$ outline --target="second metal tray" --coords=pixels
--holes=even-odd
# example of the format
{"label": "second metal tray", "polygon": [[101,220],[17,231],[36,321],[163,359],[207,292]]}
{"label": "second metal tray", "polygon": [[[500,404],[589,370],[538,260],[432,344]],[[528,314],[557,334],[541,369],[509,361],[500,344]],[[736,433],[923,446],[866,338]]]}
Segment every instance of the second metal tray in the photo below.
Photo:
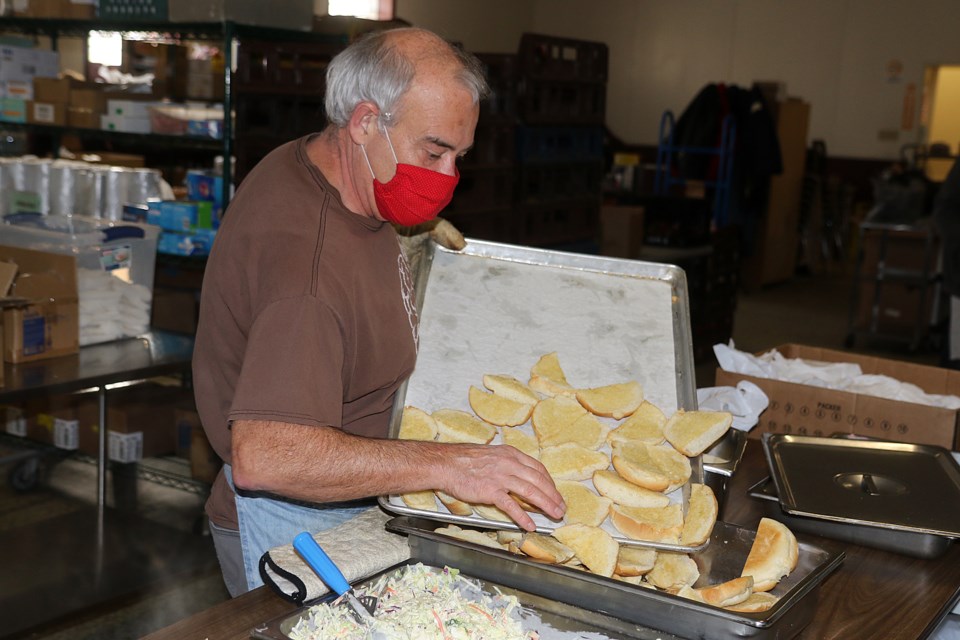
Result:
{"label": "second metal tray", "polygon": [[953,541],[949,538],[936,535],[858,524],[846,523],[802,516],[791,515],[783,511],[772,479],[768,477],[751,487],[747,492],[751,497],[763,501],[767,516],[784,523],[792,530],[805,532],[855,544],[910,556],[928,559],[936,558],[946,552]]}
{"label": "second metal tray", "polygon": [[948,537],[960,537],[960,511],[954,507],[960,503],[960,466],[947,450],[940,447],[895,442],[771,434],[764,434],[762,442],[781,506],[788,514],[851,524]]}
{"label": "second metal tray", "polygon": [[[772,591],[781,599],[769,610],[762,613],[737,613],[656,590],[641,587],[563,566],[542,563],[529,558],[481,546],[435,533],[437,522],[399,516],[387,522],[387,529],[408,535],[412,558],[428,564],[454,566],[471,576],[487,579],[555,601],[571,604],[647,628],[658,629],[681,637],[720,640],[729,638],[786,639],[795,636],[813,617],[820,585],[843,562],[844,554],[800,540],[799,566]],[[696,586],[719,583],[739,576],[756,532],[718,521],[708,547],[692,556],[700,569],[701,577]]]}

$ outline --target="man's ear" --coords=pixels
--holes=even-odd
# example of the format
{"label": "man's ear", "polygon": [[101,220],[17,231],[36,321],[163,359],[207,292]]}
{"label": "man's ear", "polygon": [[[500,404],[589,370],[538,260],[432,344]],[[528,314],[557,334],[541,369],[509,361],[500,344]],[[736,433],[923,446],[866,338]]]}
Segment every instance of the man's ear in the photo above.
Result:
{"label": "man's ear", "polygon": [[352,113],[347,126],[349,134],[354,143],[361,145],[366,145],[369,140],[377,134],[377,123],[380,113],[379,108],[372,102],[365,101],[358,104]]}

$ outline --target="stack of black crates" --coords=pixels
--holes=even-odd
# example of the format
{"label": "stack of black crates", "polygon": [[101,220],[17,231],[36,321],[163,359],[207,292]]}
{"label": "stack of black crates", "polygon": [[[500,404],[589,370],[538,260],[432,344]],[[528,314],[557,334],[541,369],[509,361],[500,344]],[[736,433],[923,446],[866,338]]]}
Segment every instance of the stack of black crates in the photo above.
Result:
{"label": "stack of black crates", "polygon": [[454,200],[443,214],[468,237],[543,247],[582,246],[597,241],[604,168],[604,129],[608,52],[606,44],[537,34],[523,34],[517,54],[477,54],[486,66],[493,95],[483,104],[475,136],[475,147],[461,166],[461,179]]}

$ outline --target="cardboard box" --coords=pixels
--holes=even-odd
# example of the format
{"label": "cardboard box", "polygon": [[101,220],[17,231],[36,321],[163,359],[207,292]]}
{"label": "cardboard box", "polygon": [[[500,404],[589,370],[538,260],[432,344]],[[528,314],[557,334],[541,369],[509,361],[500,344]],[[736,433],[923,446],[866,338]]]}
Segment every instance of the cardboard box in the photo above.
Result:
{"label": "cardboard box", "polygon": [[0,122],[23,123],[27,123],[27,101],[19,98],[2,98],[0,101]]}
{"label": "cardboard box", "polygon": [[0,47],[0,80],[11,81],[32,82],[35,77],[56,77],[59,73],[59,52],[32,48],[5,45]]}
{"label": "cardboard box", "polygon": [[138,154],[134,154],[100,151],[96,151],[84,154],[83,160],[90,163],[135,168],[140,168],[145,167],[145,156]]}
{"label": "cardboard box", "polygon": [[0,98],[18,98],[24,100],[30,100],[34,99],[34,94],[33,83],[12,80],[0,81]]}
{"label": "cardboard box", "polygon": [[27,123],[62,126],[66,125],[66,103],[60,103],[29,101],[27,104]]}
{"label": "cardboard box", "polygon": [[149,118],[139,118],[124,116],[100,115],[100,128],[104,130],[121,132],[146,134],[151,132],[151,122]]}
{"label": "cardboard box", "polygon": [[76,258],[71,256],[4,246],[0,246],[0,261],[16,265],[16,272],[11,286],[7,286],[11,269],[9,264],[4,267],[5,278],[0,282],[0,307],[3,311],[3,357],[7,362],[18,363],[77,353],[79,348],[79,314]]}
{"label": "cardboard box", "polygon": [[[718,369],[716,375],[716,386],[735,386],[740,380],[747,380],[759,386],[769,397],[770,404],[760,417],[759,424],[749,432],[749,437],[758,438],[764,433],[830,436],[837,432],[910,443],[935,445],[960,451],[960,436],[957,425],[958,411],[854,393],[734,373]],[[845,362],[859,364],[864,374],[886,375],[904,382],[913,383],[929,394],[960,395],[960,371],[795,344],[786,344],[776,348],[785,357],[827,362]]]}
{"label": "cardboard box", "polygon": [[69,126],[97,129],[101,127],[100,117],[105,111],[106,100],[102,85],[88,82],[81,82],[71,79],[60,80],[58,85],[38,78],[35,82],[35,89],[41,90],[41,95],[49,96],[48,101],[57,101],[65,103],[66,121]]}
{"label": "cardboard box", "polygon": [[16,0],[13,4],[15,15],[19,16],[37,18],[60,18],[81,20],[94,18],[96,14],[96,7],[93,0]]}
{"label": "cardboard box", "polygon": [[50,102],[67,104],[71,99],[71,86],[72,80],[69,78],[42,78],[38,77],[33,79],[33,95],[32,99],[37,102]]}
{"label": "cardboard box", "polygon": [[625,258],[636,258],[639,254],[643,241],[643,219],[644,209],[640,206],[626,206],[606,205],[601,208],[601,254],[605,256]]}
{"label": "cardboard box", "polygon": [[[109,391],[107,397],[107,448],[109,459],[119,462],[135,462],[143,458],[173,454],[176,449],[176,434],[173,424],[174,406],[185,391],[180,388],[147,383]],[[78,448],[82,452],[95,457],[98,453],[99,415],[99,404],[96,395],[88,394],[75,410],[79,426]]]}

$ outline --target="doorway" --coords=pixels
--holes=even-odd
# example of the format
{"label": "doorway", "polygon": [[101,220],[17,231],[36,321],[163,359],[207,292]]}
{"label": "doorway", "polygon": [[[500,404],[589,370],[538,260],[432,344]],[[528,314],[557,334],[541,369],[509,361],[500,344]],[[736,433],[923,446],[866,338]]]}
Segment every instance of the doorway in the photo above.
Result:
{"label": "doorway", "polygon": [[[924,80],[924,108],[921,115],[921,125],[925,133],[923,141],[929,153],[925,165],[927,176],[932,180],[938,182],[942,181],[960,152],[960,65],[938,65],[927,67]],[[937,153],[938,145],[946,145],[943,149],[944,153]]]}

